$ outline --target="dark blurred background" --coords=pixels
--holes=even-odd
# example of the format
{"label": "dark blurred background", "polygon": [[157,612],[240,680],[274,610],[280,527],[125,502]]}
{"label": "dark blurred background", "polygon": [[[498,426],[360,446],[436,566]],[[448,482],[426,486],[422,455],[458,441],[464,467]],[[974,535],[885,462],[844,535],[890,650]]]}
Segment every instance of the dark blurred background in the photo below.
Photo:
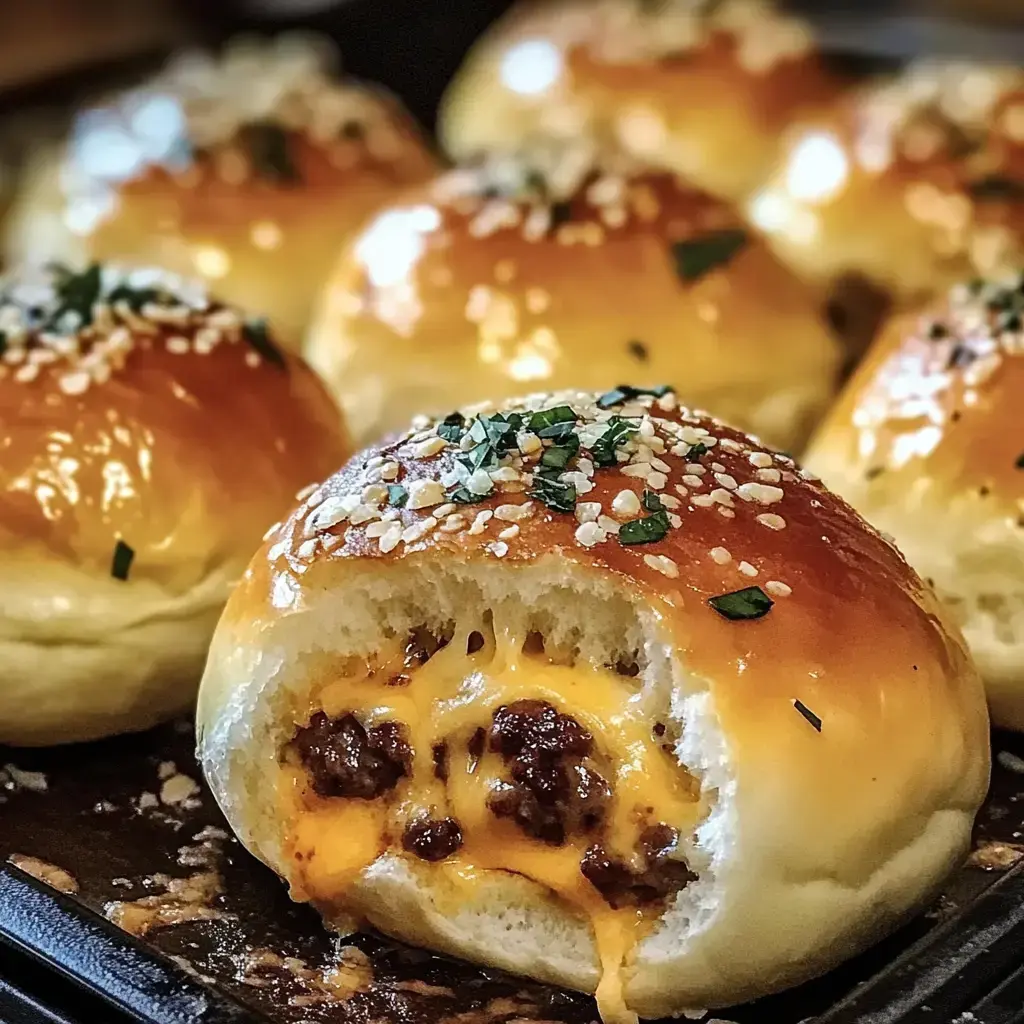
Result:
{"label": "dark blurred background", "polygon": [[[186,41],[215,43],[240,30],[268,32],[291,27],[306,27],[326,33],[339,43],[347,70],[382,82],[398,93],[421,120],[430,125],[441,92],[473,39],[511,4],[511,0],[0,0],[0,114],[22,115],[40,105],[60,104],[84,88],[94,89],[124,79],[158,61],[162,55]],[[828,45],[856,54],[868,54],[884,59],[939,52],[1024,62],[1024,0],[793,0],[789,5],[815,20]]]}

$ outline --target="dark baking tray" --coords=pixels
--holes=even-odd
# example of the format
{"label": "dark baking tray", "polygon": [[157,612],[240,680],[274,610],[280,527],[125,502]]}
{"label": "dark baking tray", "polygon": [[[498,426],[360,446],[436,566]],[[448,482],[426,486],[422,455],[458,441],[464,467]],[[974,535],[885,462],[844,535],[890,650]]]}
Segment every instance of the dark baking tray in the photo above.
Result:
{"label": "dark baking tray", "polygon": [[[69,872],[77,885],[77,895],[63,895],[7,863],[0,872],[0,979],[0,1021],[95,1020],[84,1008],[76,1016],[5,1016],[4,1005],[19,1005],[12,987],[40,977],[46,999],[72,980],[85,1008],[99,996],[127,1020],[180,1024],[184,1022],[260,1021],[353,1024],[502,1024],[531,1021],[584,1024],[597,1020],[592,1000],[442,958],[369,934],[340,940],[324,931],[313,911],[291,902],[277,879],[232,840],[192,758],[191,723],[180,722],[146,734],[80,747],[43,751],[0,750],[0,763],[43,776],[0,776],[0,863],[18,855],[33,857]],[[824,978],[783,995],[716,1015],[745,1024],[797,1024],[811,1018],[836,1024],[900,1022],[1007,1024],[1024,1019],[1024,862],[1014,867],[1024,848],[1024,760],[1024,737],[996,734],[993,788],[976,827],[975,851],[929,910],[873,950]],[[140,940],[107,922],[105,907],[163,892],[160,875],[185,878],[210,871],[222,879],[215,895],[194,905],[221,915],[217,919],[156,927]],[[159,794],[172,765],[201,787],[183,803],[162,803]],[[343,946],[347,989],[325,985],[321,977],[340,961]],[[177,778],[165,795],[180,798],[188,784]]]}

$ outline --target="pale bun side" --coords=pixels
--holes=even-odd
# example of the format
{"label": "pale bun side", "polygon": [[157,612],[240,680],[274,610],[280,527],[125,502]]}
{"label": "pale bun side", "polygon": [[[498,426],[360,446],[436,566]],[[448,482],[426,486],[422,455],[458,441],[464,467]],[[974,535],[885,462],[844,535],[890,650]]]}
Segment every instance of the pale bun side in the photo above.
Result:
{"label": "pale bun side", "polygon": [[963,631],[986,685],[995,723],[1024,730],[1024,606],[1020,595],[1024,572],[1024,450],[1017,428],[1024,377],[1024,335],[1021,330],[1024,299],[1018,274],[1007,280],[955,286],[945,299],[892,318],[812,441],[807,462],[871,522],[892,535],[913,566],[932,583]]}
{"label": "pale bun side", "polygon": [[[300,506],[256,556],[218,626],[199,697],[199,753],[214,794],[242,841],[342,931],[360,919],[413,943],[588,992],[597,990],[602,1013],[609,1022],[731,1005],[819,974],[887,932],[930,895],[965,851],[988,778],[988,721],[978,677],[934,599],[898,553],[833,496],[778,457],[712,419],[640,398],[603,411],[650,418],[657,436],[700,430],[710,452],[688,461],[664,451],[668,481],[648,480],[680,518],[658,542],[626,547],[609,528],[614,496],[640,483],[620,468],[597,469],[575,516],[534,503],[522,515],[508,511],[525,497],[510,480],[454,514],[415,504],[452,462],[452,450],[416,455],[432,427],[362,453]],[[381,838],[368,843],[360,821],[383,811],[370,800],[325,800],[287,771],[282,752],[324,701],[358,701],[371,683],[350,666],[421,627],[439,636],[455,622],[449,645],[433,656],[471,680],[483,724],[509,682],[502,665],[512,642],[538,633],[552,663],[581,681],[554,694],[548,661],[524,662],[523,695],[543,696],[610,744],[615,717],[635,715],[668,744],[650,768],[696,786],[688,806],[659,793],[652,813],[679,834],[675,851],[697,878],[644,911],[644,925],[625,946],[609,951],[607,922],[580,886],[551,875],[540,881],[509,859],[522,844],[496,817],[482,835],[465,815],[464,846],[432,864],[402,850],[399,822],[418,801],[416,787],[395,790]],[[708,599],[755,583],[768,589],[776,603],[755,621],[736,621],[714,611]],[[737,488],[734,501],[694,484],[691,500],[673,504],[683,466],[718,462]],[[360,496],[394,462],[414,502],[368,514]],[[591,395],[564,393],[502,408],[544,410],[565,402],[580,411],[583,433],[598,414]],[[419,705],[413,680],[364,697],[411,711]],[[779,474],[781,497],[766,513],[758,486],[766,459]],[[410,735],[424,743],[434,704],[428,702],[410,721]],[[585,681],[597,679],[615,695],[597,711]],[[453,748],[445,789],[458,806],[458,761]],[[632,660],[637,673],[615,674],[600,668]],[[349,523],[336,512],[347,493],[354,496]],[[316,840],[304,846],[304,821],[315,825]],[[484,639],[473,661],[473,633]]]}
{"label": "pale bun side", "polygon": [[94,258],[160,266],[183,275],[202,279],[223,299],[251,313],[268,316],[285,345],[298,349],[313,300],[337,253],[371,211],[407,186],[430,178],[438,166],[415,123],[394,98],[372,86],[338,77],[322,40],[294,34],[266,42],[235,40],[219,58],[202,52],[181,52],[150,80],[87,106],[76,115],[64,142],[40,147],[29,159],[5,231],[5,252],[10,262],[35,264],[54,258],[80,263]]}
{"label": "pale bun side", "polygon": [[802,110],[829,102],[841,86],[821,65],[809,25],[757,0],[730,0],[713,6],[678,0],[651,5],[635,0],[566,0],[518,5],[492,28],[471,52],[444,99],[439,130],[445,148],[459,162],[487,156],[527,153],[537,145],[558,144],[571,149],[585,145],[618,148],[653,165],[683,175],[699,187],[735,202],[747,196],[769,174],[783,129]]}
{"label": "pale bun side", "polygon": [[770,254],[761,238],[745,229],[729,207],[665,174],[643,173],[630,165],[594,172],[569,164],[578,181],[568,199],[558,202],[509,187],[495,198],[488,187],[497,171],[453,171],[380,210],[340,260],[326,287],[307,340],[306,355],[342,405],[357,440],[368,442],[405,426],[416,413],[445,414],[463,403],[513,395],[527,387],[604,389],[634,378],[672,383],[686,399],[786,450],[798,450],[835,392],[840,349],[817,314],[816,297]]}
{"label": "pale bun side", "polygon": [[202,287],[156,270],[94,265],[78,272],[64,267],[20,271],[0,280],[0,415],[5,427],[0,459],[0,564],[5,585],[0,594],[8,681],[0,700],[0,742],[31,745],[89,739],[128,729],[143,729],[190,706],[216,616],[264,533],[301,489],[351,451],[340,413],[308,366],[279,349],[266,325],[208,297]]}

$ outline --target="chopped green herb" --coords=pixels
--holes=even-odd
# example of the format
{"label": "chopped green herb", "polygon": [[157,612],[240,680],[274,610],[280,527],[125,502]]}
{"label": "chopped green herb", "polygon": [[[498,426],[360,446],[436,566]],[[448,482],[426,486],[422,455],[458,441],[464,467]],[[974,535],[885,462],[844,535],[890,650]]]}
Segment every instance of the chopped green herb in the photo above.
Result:
{"label": "chopped green herb", "polygon": [[1015,468],[1020,469],[1024,469],[1024,453],[1020,454],[1015,461]]}
{"label": "chopped green herb", "polygon": [[113,578],[126,581],[129,575],[129,571],[133,561],[135,552],[131,547],[122,540],[118,539],[113,554],[111,572]]}
{"label": "chopped green herb", "polygon": [[438,436],[452,443],[459,443],[463,434],[463,427],[465,420],[463,416],[458,412],[454,412],[446,417],[437,427],[437,432]]}
{"label": "chopped green herb", "polygon": [[673,390],[672,386],[662,385],[652,388],[638,388],[628,385],[621,385],[601,395],[596,402],[597,406],[602,409],[609,409],[635,399],[642,396],[662,397]]}
{"label": "chopped green herb", "polygon": [[760,587],[755,586],[710,598],[708,602],[711,607],[726,618],[733,620],[744,620],[761,618],[769,612],[774,603]]}
{"label": "chopped green herb", "polygon": [[0,356],[1,358],[6,351],[7,347],[7,337],[6,332],[0,331]]}
{"label": "chopped green herb", "polygon": [[268,362],[276,365],[283,369],[286,365],[284,357],[281,352],[270,339],[265,318],[247,320],[242,327],[242,335],[245,341],[262,357]]}
{"label": "chopped green herb", "polygon": [[1016,311],[1007,311],[1000,316],[997,325],[999,332],[1017,332],[1021,330],[1022,326],[1022,318],[1020,313]]}
{"label": "chopped green herb", "polygon": [[627,348],[630,354],[639,361],[644,362],[648,361],[649,356],[648,351],[644,343],[638,340],[632,340],[627,343]]}
{"label": "chopped green herb", "polygon": [[388,487],[388,505],[401,508],[406,505],[408,498],[408,491],[402,486],[398,484],[390,484]]}
{"label": "chopped green herb", "polygon": [[641,499],[641,503],[644,509],[648,511],[655,512],[663,511],[664,507],[659,494],[654,491],[645,489],[642,493]]}
{"label": "chopped green herb", "polygon": [[812,711],[797,698],[793,702],[795,708],[802,716],[816,731],[820,733],[822,728],[822,719]]}
{"label": "chopped green herb", "polygon": [[593,461],[597,466],[606,467],[615,466],[617,462],[616,453],[618,447],[629,439],[638,429],[638,424],[627,419],[617,416],[612,416],[608,421],[607,429],[592,445],[590,450]]}
{"label": "chopped green herb", "polygon": [[553,203],[550,207],[550,223],[549,232],[554,233],[563,225],[572,221],[572,207],[570,202],[563,201]]}
{"label": "chopped green herb", "polygon": [[53,265],[53,272],[56,278],[55,290],[58,300],[58,307],[44,325],[43,330],[59,330],[66,315],[70,313],[75,314],[77,322],[72,326],[77,329],[91,324],[93,317],[93,308],[99,300],[102,286],[102,275],[100,263],[92,263],[86,270],[76,274],[67,267],[60,264]]}
{"label": "chopped green herb", "polygon": [[989,175],[969,184],[967,188],[968,193],[974,198],[983,201],[1017,201],[1024,200],[1024,182],[999,175]]}
{"label": "chopped green herb", "polygon": [[533,489],[529,492],[531,496],[539,500],[548,507],[560,512],[574,512],[577,497],[575,485],[560,482],[555,475],[544,475],[537,471],[534,475]]}
{"label": "chopped green herb", "polygon": [[696,281],[712,270],[729,263],[736,254],[748,244],[749,236],[745,230],[737,228],[722,230],[697,238],[677,242],[671,246],[677,274],[681,280],[688,282]]}
{"label": "chopped green herb", "polygon": [[691,445],[686,455],[686,461],[693,461],[706,454],[709,450],[705,444],[699,441],[698,443]]}
{"label": "chopped green herb", "polygon": [[267,180],[279,184],[293,184],[302,180],[292,159],[289,136],[286,130],[279,125],[269,121],[260,121],[245,126],[242,130],[241,139],[257,174]]}
{"label": "chopped green herb", "polygon": [[568,423],[575,425],[577,418],[577,413],[570,407],[564,405],[545,410],[534,412],[528,422],[528,429],[540,436],[544,436],[541,432],[556,425]]}
{"label": "chopped green herb", "polygon": [[620,542],[625,545],[635,545],[655,542],[665,538],[669,528],[668,512],[660,510],[645,518],[624,523],[620,528],[618,535]]}
{"label": "chopped green herb", "polygon": [[160,290],[153,288],[133,288],[124,284],[119,284],[107,295],[105,300],[110,306],[114,306],[120,302],[125,302],[133,312],[139,313],[146,304],[159,302],[161,297]]}
{"label": "chopped green herb", "polygon": [[937,321],[931,324],[928,331],[928,336],[930,340],[940,340],[946,337],[948,333],[947,328],[941,323]]}
{"label": "chopped green herb", "polygon": [[446,496],[449,501],[461,504],[470,504],[477,503],[481,497],[470,492],[464,485],[458,485],[446,491]]}
{"label": "chopped green herb", "polygon": [[459,456],[459,461],[472,472],[481,469],[489,470],[497,467],[499,460],[494,447],[488,443],[481,443],[469,451]]}
{"label": "chopped green herb", "polygon": [[577,455],[579,450],[579,440],[576,434],[569,435],[575,443],[547,448],[541,458],[541,466],[552,469],[564,470],[571,459]]}

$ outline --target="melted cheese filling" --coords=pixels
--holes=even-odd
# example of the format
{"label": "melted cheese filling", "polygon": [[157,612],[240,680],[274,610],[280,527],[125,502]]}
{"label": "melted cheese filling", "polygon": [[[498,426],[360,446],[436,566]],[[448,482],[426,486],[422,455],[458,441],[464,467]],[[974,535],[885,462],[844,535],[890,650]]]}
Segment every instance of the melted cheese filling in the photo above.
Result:
{"label": "melted cheese filling", "polygon": [[[379,673],[340,679],[322,688],[298,725],[321,708],[331,719],[353,712],[367,728],[385,721],[404,723],[413,753],[413,769],[394,791],[373,801],[315,796],[301,768],[284,767],[286,819],[291,824],[289,848],[293,859],[292,895],[344,906],[344,893],[366,867],[388,848],[401,852],[400,838],[405,824],[420,814],[457,819],[464,839],[460,850],[433,867],[447,873],[455,891],[470,892],[480,871],[510,871],[539,883],[590,921],[602,971],[595,996],[605,1024],[636,1022],[624,1001],[622,971],[642,933],[644,910],[611,908],[580,871],[580,859],[594,837],[569,837],[562,847],[548,845],[525,834],[511,821],[498,819],[486,806],[493,784],[508,773],[501,756],[488,752],[476,759],[467,753],[467,744],[476,729],[490,726],[494,710],[520,699],[544,700],[588,729],[612,773],[605,775],[614,793],[602,831],[606,846],[628,856],[644,826],[653,820],[668,823],[684,834],[695,827],[702,811],[697,784],[661,746],[638,695],[625,696],[623,678],[606,669],[561,666],[522,652],[525,639],[501,628],[480,630],[493,638],[474,654],[466,654],[471,629],[456,628],[452,641],[411,673],[411,682],[403,686],[385,686]],[[443,741],[449,745],[448,781],[436,778],[432,748]]]}

